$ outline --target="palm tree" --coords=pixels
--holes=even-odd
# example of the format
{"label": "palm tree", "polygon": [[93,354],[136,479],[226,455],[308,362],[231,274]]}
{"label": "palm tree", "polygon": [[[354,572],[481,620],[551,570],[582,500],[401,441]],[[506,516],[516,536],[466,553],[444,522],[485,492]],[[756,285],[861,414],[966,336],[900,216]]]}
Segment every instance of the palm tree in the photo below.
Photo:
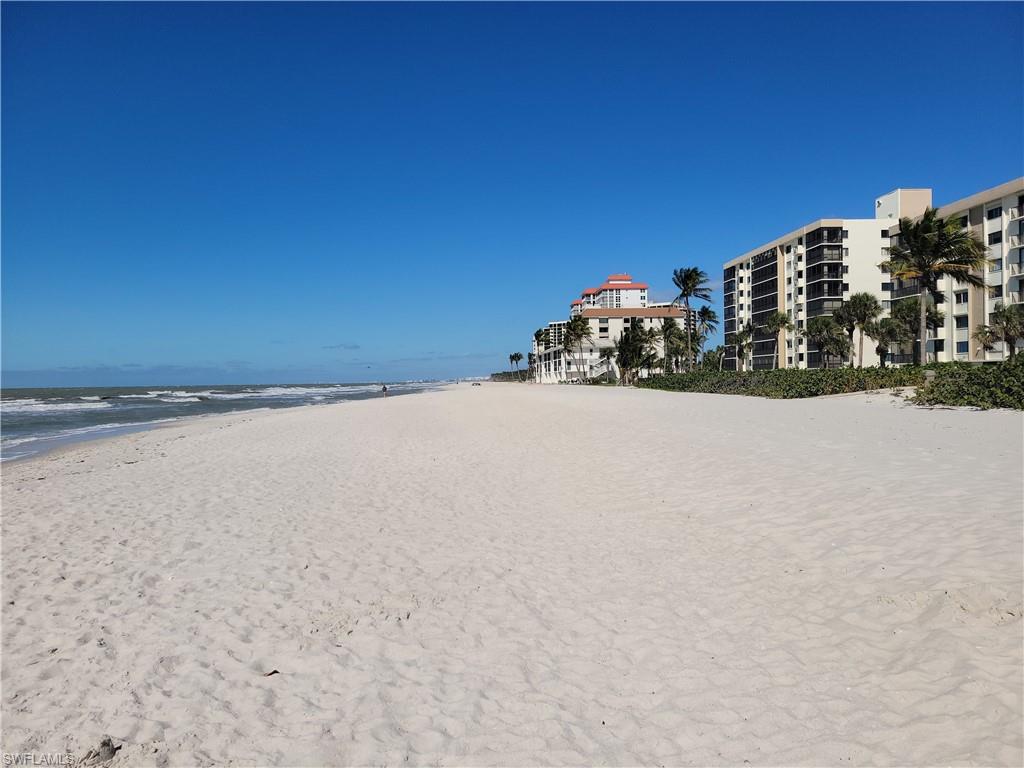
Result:
{"label": "palm tree", "polygon": [[537,363],[537,356],[533,351],[527,353],[527,362],[528,366],[527,371],[527,377],[531,379],[534,377]]}
{"label": "palm tree", "polygon": [[[848,302],[844,302],[840,307],[833,312],[832,317],[835,321],[847,334],[850,349],[852,349],[853,338],[856,327],[856,321],[851,308]],[[852,368],[853,366],[852,354],[849,363]]]}
{"label": "palm tree", "polygon": [[703,344],[709,336],[717,330],[719,320],[716,312],[710,306],[704,305],[697,311],[696,320],[696,326],[698,333],[704,338],[699,346],[702,357],[703,355]]}
{"label": "palm tree", "polygon": [[773,362],[772,367],[774,370],[777,366],[778,350],[778,337],[780,333],[793,330],[794,326],[788,314],[782,311],[776,311],[768,316],[764,322],[763,329],[774,337]]}
{"label": "palm tree", "polygon": [[637,325],[632,324],[624,330],[614,345],[616,360],[620,373],[620,383],[627,385],[631,383],[635,372],[641,368],[648,355],[648,334]]}
{"label": "palm tree", "polygon": [[663,320],[659,334],[663,343],[666,372],[670,373],[673,372],[673,363],[683,346],[684,336],[682,330],[674,319],[670,317]]}
{"label": "palm tree", "polygon": [[571,336],[579,352],[580,383],[583,383],[585,376],[583,369],[584,363],[583,342],[593,342],[593,333],[590,323],[581,315],[576,315],[570,319],[567,325],[567,334],[571,329]]}
{"label": "palm tree", "polygon": [[571,377],[570,363],[574,360],[574,356],[577,343],[576,334],[579,326],[575,326],[571,320],[566,325],[563,331],[562,338],[562,345],[566,358],[566,380],[569,381]]}
{"label": "palm tree", "polygon": [[972,231],[960,227],[958,220],[939,219],[936,208],[928,208],[920,220],[915,223],[908,218],[901,218],[898,241],[890,247],[890,258],[882,265],[896,278],[903,280],[918,280],[921,291],[918,325],[918,361],[926,364],[927,316],[927,301],[939,294],[937,285],[940,278],[949,276],[973,286],[984,287],[984,278],[975,273],[987,266],[986,246]]}
{"label": "palm tree", "polygon": [[536,372],[539,383],[541,377],[540,362],[540,354],[547,349],[551,342],[549,329],[545,327],[537,330],[534,334],[534,340],[537,346],[538,353],[537,368]]}
{"label": "palm tree", "polygon": [[999,340],[993,328],[985,324],[979,324],[971,337],[980,344],[982,353],[993,351],[995,349],[995,345]]}
{"label": "palm tree", "polygon": [[831,316],[820,316],[809,319],[803,334],[810,342],[814,343],[823,358],[823,367],[827,368],[829,357],[834,356],[843,359],[849,351],[850,342],[844,332],[844,328]]}
{"label": "palm tree", "polygon": [[873,294],[865,292],[859,292],[850,296],[848,303],[843,305],[849,307],[849,313],[854,320],[855,326],[859,329],[858,352],[858,367],[863,367],[863,347],[865,331],[865,327],[876,320],[882,313],[882,306]]}
{"label": "palm tree", "polygon": [[997,302],[993,311],[990,315],[989,327],[995,339],[1004,342],[1010,358],[1015,357],[1017,341],[1024,336],[1024,305],[1005,305],[1001,302]]}
{"label": "palm tree", "polygon": [[895,319],[891,317],[875,321],[871,321],[865,324],[863,333],[876,341],[875,351],[879,358],[880,367],[884,368],[892,344],[901,344],[913,338],[913,332],[907,329],[906,325]]}
{"label": "palm tree", "polygon": [[[685,311],[684,323],[686,328],[688,351],[691,346],[690,340],[691,334],[690,298],[694,298],[707,302],[711,302],[711,294],[708,276],[704,271],[694,267],[673,270],[673,283],[680,293],[672,303],[677,304],[682,301]],[[692,358],[688,358],[688,370],[692,370]]]}
{"label": "palm tree", "polygon": [[735,347],[736,351],[738,372],[744,369],[746,355],[752,345],[753,329],[753,324],[749,320],[746,324],[726,338],[726,344]]}
{"label": "palm tree", "polygon": [[[901,334],[898,340],[901,346],[905,343],[912,343],[917,338],[920,301],[918,297],[909,297],[893,303],[890,309],[890,317],[906,330],[906,334]],[[934,330],[940,327],[943,323],[945,318],[944,313],[933,306],[928,305],[925,312],[927,328]]]}
{"label": "palm tree", "polygon": [[523,356],[521,352],[515,352],[510,355],[510,360],[515,366],[517,380],[518,379],[522,382],[522,378],[519,374],[519,362],[523,361]]}

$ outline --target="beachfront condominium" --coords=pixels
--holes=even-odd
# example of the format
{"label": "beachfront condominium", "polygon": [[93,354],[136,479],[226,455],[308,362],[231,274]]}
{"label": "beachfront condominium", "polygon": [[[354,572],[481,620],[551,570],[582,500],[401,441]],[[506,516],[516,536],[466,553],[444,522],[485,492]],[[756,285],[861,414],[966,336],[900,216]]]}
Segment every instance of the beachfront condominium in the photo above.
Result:
{"label": "beachfront condominium", "polygon": [[[726,338],[749,323],[754,329],[752,344],[741,364],[744,370],[778,367],[817,368],[826,363],[821,354],[802,334],[810,318],[832,314],[854,293],[865,292],[876,296],[886,312],[894,301],[919,295],[918,281],[896,281],[881,268],[898,236],[901,218],[919,219],[932,203],[931,189],[897,189],[876,199],[873,219],[820,219],[785,234],[724,263],[724,331]],[[1021,211],[1024,204],[1024,177],[940,207],[939,216],[953,219],[974,232],[988,248],[989,265],[984,274],[986,288],[972,288],[949,277],[940,282],[938,302],[944,314],[944,325],[929,333],[926,346],[929,360],[1000,360],[1008,353],[999,345],[988,353],[970,337],[974,328],[986,322],[998,302],[1021,303],[1022,248]],[[768,316],[779,311],[788,313],[795,330],[772,335],[764,327]],[[906,363],[914,357],[910,345],[889,355],[889,363]],[[740,367],[735,346],[727,345],[724,367],[733,371]],[[864,348],[864,365],[879,363],[872,342]],[[842,364],[833,358],[831,365]]]}
{"label": "beachfront condominium", "polygon": [[[669,318],[685,330],[684,320],[686,314],[683,308],[667,303],[652,305],[648,302],[648,284],[634,281],[630,274],[611,274],[598,288],[588,288],[570,303],[570,317],[582,316],[590,326],[591,338],[583,342],[582,355],[579,348],[570,351],[564,348],[567,320],[550,322],[546,327],[548,334],[548,344],[533,343],[534,361],[534,380],[544,383],[553,383],[601,377],[618,378],[619,372],[612,353],[619,338],[630,326],[660,330]],[[655,339],[652,345],[654,356],[664,358],[664,345],[660,339]],[[691,308],[689,322],[694,328],[695,312]]]}

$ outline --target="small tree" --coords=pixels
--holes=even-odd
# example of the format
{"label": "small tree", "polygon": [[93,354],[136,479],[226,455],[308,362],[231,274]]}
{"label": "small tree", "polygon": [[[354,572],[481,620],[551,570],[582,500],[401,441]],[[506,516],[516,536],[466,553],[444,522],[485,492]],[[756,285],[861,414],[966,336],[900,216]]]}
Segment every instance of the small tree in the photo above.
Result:
{"label": "small tree", "polygon": [[749,320],[746,324],[727,337],[726,344],[735,348],[737,360],[737,370],[742,372],[745,366],[746,355],[752,346],[753,328],[752,324]]}
{"label": "small tree", "polygon": [[903,343],[913,338],[913,332],[907,329],[906,325],[893,318],[884,318],[879,321],[866,322],[863,333],[876,341],[875,351],[879,358],[880,366],[884,369],[891,345]]}
{"label": "small tree", "polygon": [[[844,302],[840,307],[833,312],[832,318],[847,334],[850,349],[852,350],[853,339],[856,327],[856,320],[849,302]],[[852,354],[849,361],[850,366],[853,366]]]}
{"label": "small tree", "polygon": [[776,311],[768,316],[764,323],[764,330],[768,333],[772,334],[774,338],[772,369],[777,368],[778,348],[778,337],[780,333],[793,330],[794,326],[788,314],[782,311]]}
{"label": "small tree", "polygon": [[804,334],[809,341],[815,344],[823,359],[823,367],[827,368],[829,357],[837,357],[842,360],[848,354],[850,347],[850,342],[843,328],[830,316],[820,316],[809,319]]}
{"label": "small tree", "polygon": [[873,294],[865,292],[860,292],[851,295],[848,302],[845,306],[849,306],[849,314],[853,319],[855,326],[859,330],[858,353],[858,367],[863,367],[863,348],[865,332],[865,327],[876,320],[882,313],[882,306]]}
{"label": "small tree", "polygon": [[997,302],[993,311],[990,316],[989,328],[994,339],[1003,342],[1010,358],[1015,357],[1017,342],[1020,338],[1024,338],[1024,305],[1005,305],[1001,302]]}

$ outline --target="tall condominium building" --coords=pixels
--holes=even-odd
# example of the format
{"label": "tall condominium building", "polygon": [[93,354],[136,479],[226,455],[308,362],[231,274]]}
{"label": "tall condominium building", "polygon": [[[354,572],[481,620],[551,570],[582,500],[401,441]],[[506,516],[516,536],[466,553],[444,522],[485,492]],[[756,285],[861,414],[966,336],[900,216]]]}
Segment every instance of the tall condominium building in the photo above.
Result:
{"label": "tall condominium building", "polygon": [[[852,293],[867,292],[876,296],[887,311],[893,301],[919,294],[919,285],[892,280],[879,266],[888,258],[891,243],[898,242],[900,218],[918,219],[931,204],[931,189],[898,189],[876,199],[874,219],[818,219],[724,263],[724,331],[727,336],[750,322],[754,329],[753,344],[742,367],[749,370],[777,367],[821,367],[822,354],[800,334],[809,319],[834,313]],[[973,329],[988,318],[997,301],[1020,303],[1021,246],[1020,215],[1024,199],[1024,177],[939,208],[941,217],[955,217],[978,233],[989,247],[990,267],[986,275],[987,289],[970,289],[949,279],[942,287],[946,325],[929,335],[926,348],[932,360],[1002,359],[1006,351],[999,349],[986,354],[969,338]],[[787,312],[794,324],[794,331],[776,336],[763,329],[766,318],[775,311]],[[724,367],[734,370],[739,366],[735,347],[728,346]],[[914,353],[911,348],[893,353],[890,363],[908,362]],[[865,344],[864,365],[878,364],[873,343]]]}

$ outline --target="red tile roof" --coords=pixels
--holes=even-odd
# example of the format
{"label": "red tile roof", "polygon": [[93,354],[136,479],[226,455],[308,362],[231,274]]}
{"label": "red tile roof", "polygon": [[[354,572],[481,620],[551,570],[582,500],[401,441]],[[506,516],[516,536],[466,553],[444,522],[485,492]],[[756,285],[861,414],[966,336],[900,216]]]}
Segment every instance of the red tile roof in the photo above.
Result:
{"label": "red tile roof", "polygon": [[647,289],[649,284],[643,283],[635,283],[632,282],[628,283],[605,283],[600,286],[600,290],[626,290]]}
{"label": "red tile roof", "polygon": [[621,273],[619,274],[613,274],[608,276],[607,281],[612,281],[617,280],[629,282],[633,280],[630,274]]}
{"label": "red tile roof", "polygon": [[583,301],[579,299],[578,299],[571,301],[571,306],[582,305]]}

